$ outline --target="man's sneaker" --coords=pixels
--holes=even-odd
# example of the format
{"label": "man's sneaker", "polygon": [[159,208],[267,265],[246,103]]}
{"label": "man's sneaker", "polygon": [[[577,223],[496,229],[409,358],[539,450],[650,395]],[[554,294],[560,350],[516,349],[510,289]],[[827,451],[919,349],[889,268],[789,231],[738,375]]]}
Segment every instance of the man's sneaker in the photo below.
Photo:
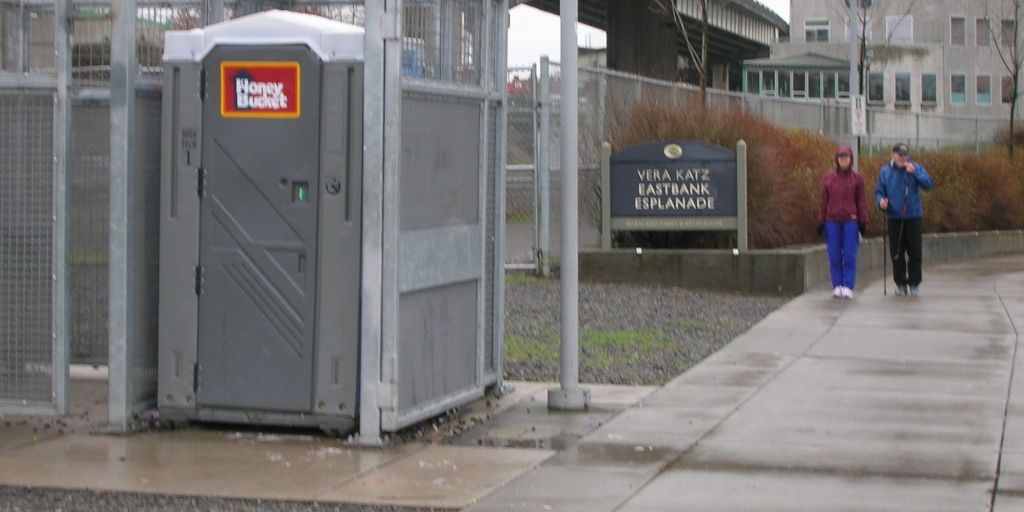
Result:
{"label": "man's sneaker", "polygon": [[850,288],[846,287],[842,287],[841,291],[842,295],[843,298],[848,299],[853,299],[854,295],[853,290]]}
{"label": "man's sneaker", "polygon": [[907,296],[908,294],[908,289],[906,285],[897,285],[896,291],[895,292],[896,296]]}
{"label": "man's sneaker", "polygon": [[909,288],[909,294],[912,296],[918,296],[919,294],[919,287],[915,285],[911,285]]}
{"label": "man's sneaker", "polygon": [[841,286],[838,286],[833,289],[832,296],[834,298],[841,298],[843,297],[843,293],[842,288]]}

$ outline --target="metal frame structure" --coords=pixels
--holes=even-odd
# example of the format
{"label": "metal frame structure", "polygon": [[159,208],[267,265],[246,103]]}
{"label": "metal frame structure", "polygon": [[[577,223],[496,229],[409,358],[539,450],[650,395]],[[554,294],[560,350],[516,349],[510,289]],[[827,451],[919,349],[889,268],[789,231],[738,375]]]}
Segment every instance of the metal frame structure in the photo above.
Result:
{"label": "metal frame structure", "polygon": [[[34,326],[38,330],[50,333],[48,350],[50,354],[50,400],[18,399],[0,391],[0,412],[15,414],[48,415],[66,415],[69,409],[68,392],[68,317],[67,310],[68,286],[67,271],[68,217],[67,213],[68,139],[70,116],[69,82],[70,70],[70,45],[67,22],[68,6],[71,0],[56,0],[53,4],[53,69],[36,71],[30,68],[27,33],[5,33],[5,42],[17,45],[13,69],[0,71],[0,94],[27,97],[40,95],[52,98],[52,174],[50,178],[52,185],[49,200],[51,205],[50,248],[47,258],[49,266],[50,312],[47,324]],[[26,8],[27,2],[18,3],[21,24],[14,23],[9,26],[24,30],[30,17]],[[0,291],[9,297],[17,296],[19,289],[4,289]],[[8,350],[20,340],[1,340]],[[0,174],[13,170],[0,167]],[[8,224],[10,219],[0,219],[0,224]]]}
{"label": "metal frame structure", "polygon": [[[385,0],[365,3],[360,0],[282,0],[260,5],[303,10],[327,6],[353,7],[364,15],[365,40],[363,229],[361,298],[359,442],[379,444],[382,432],[392,431],[445,411],[483,393],[486,387],[500,384],[503,292],[505,105],[507,0]],[[152,123],[143,120],[154,94],[159,94],[161,77],[154,67],[140,65],[141,12],[197,13],[190,26],[202,26],[245,13],[244,3],[219,0],[126,0],[116,3],[100,0],[3,0],[25,11],[54,9],[54,41],[59,41],[52,71],[0,73],[0,95],[23,91],[43,91],[54,98],[53,152],[54,158],[52,271],[53,401],[44,403],[0,402],[0,413],[59,414],[67,413],[68,323],[68,204],[68,179],[71,103],[109,104],[109,241],[103,257],[108,266],[106,347],[109,370],[109,423],[114,430],[130,430],[141,413],[155,403],[155,308],[145,290],[153,276],[152,241],[146,234],[153,198],[146,154],[139,147]],[[416,94],[479,105],[481,130],[479,141],[480,170],[478,247],[474,251],[484,259],[476,287],[478,318],[487,320],[476,327],[474,385],[405,409],[399,407],[399,308],[402,286],[412,278],[401,273],[405,235],[400,225],[402,98]],[[439,76],[403,76],[403,7],[416,2],[441,5],[439,21],[441,66]],[[109,9],[109,51],[86,63],[68,44],[76,21],[71,8]],[[458,9],[468,9],[481,28],[466,29],[452,17]],[[28,71],[29,48],[16,49],[18,65]],[[471,53],[477,68],[466,72],[457,59]],[[459,39],[469,33],[473,41]]]}

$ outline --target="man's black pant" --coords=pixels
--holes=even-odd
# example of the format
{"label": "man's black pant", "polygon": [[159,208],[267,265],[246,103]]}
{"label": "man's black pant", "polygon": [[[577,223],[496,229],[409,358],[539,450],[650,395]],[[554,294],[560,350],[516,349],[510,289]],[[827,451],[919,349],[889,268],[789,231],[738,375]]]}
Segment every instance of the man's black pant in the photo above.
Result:
{"label": "man's black pant", "polygon": [[922,280],[922,228],[921,217],[902,220],[888,220],[888,227],[890,242],[890,254],[893,264],[893,278],[897,286],[918,286]]}

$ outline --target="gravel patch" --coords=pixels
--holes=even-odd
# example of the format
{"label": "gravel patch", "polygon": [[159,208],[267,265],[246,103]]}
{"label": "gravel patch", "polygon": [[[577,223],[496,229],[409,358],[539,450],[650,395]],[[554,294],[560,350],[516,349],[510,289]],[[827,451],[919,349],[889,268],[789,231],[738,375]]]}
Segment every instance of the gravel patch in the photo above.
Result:
{"label": "gravel patch", "polygon": [[[580,302],[581,382],[638,385],[662,385],[722,347],[789,300],[788,298],[699,291],[676,288],[618,284],[580,283]],[[555,381],[558,376],[560,293],[558,280],[529,277],[522,274],[509,274],[506,285],[505,354],[505,378],[514,380]]]}
{"label": "gravel patch", "polygon": [[299,502],[287,501],[176,496],[134,493],[100,492],[96,491],[0,486],[0,510],[5,512],[50,511],[56,512],[119,511],[146,512],[151,511],[209,512],[277,512],[300,511],[335,512],[423,512],[448,510],[350,504],[328,504],[316,502]]}

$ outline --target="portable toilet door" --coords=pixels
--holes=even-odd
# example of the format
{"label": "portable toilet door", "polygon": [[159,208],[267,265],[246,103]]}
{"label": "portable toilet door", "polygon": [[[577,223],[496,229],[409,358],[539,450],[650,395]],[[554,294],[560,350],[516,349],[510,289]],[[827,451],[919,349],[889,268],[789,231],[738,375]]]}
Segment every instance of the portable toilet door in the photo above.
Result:
{"label": "portable toilet door", "polygon": [[[362,29],[308,15],[271,11],[183,33],[169,33],[165,62],[173,79],[164,104],[173,113],[165,122],[165,138],[179,139],[164,163],[165,184],[161,255],[160,402],[162,414],[171,418],[351,428],[357,408],[360,257],[359,189],[361,162],[361,67]],[[187,194],[188,176],[196,176],[196,195]],[[196,141],[181,159],[182,138]],[[193,290],[183,290],[182,283],[194,277]],[[199,84],[181,83],[181,77],[197,79]],[[188,101],[197,90],[199,103]]]}

